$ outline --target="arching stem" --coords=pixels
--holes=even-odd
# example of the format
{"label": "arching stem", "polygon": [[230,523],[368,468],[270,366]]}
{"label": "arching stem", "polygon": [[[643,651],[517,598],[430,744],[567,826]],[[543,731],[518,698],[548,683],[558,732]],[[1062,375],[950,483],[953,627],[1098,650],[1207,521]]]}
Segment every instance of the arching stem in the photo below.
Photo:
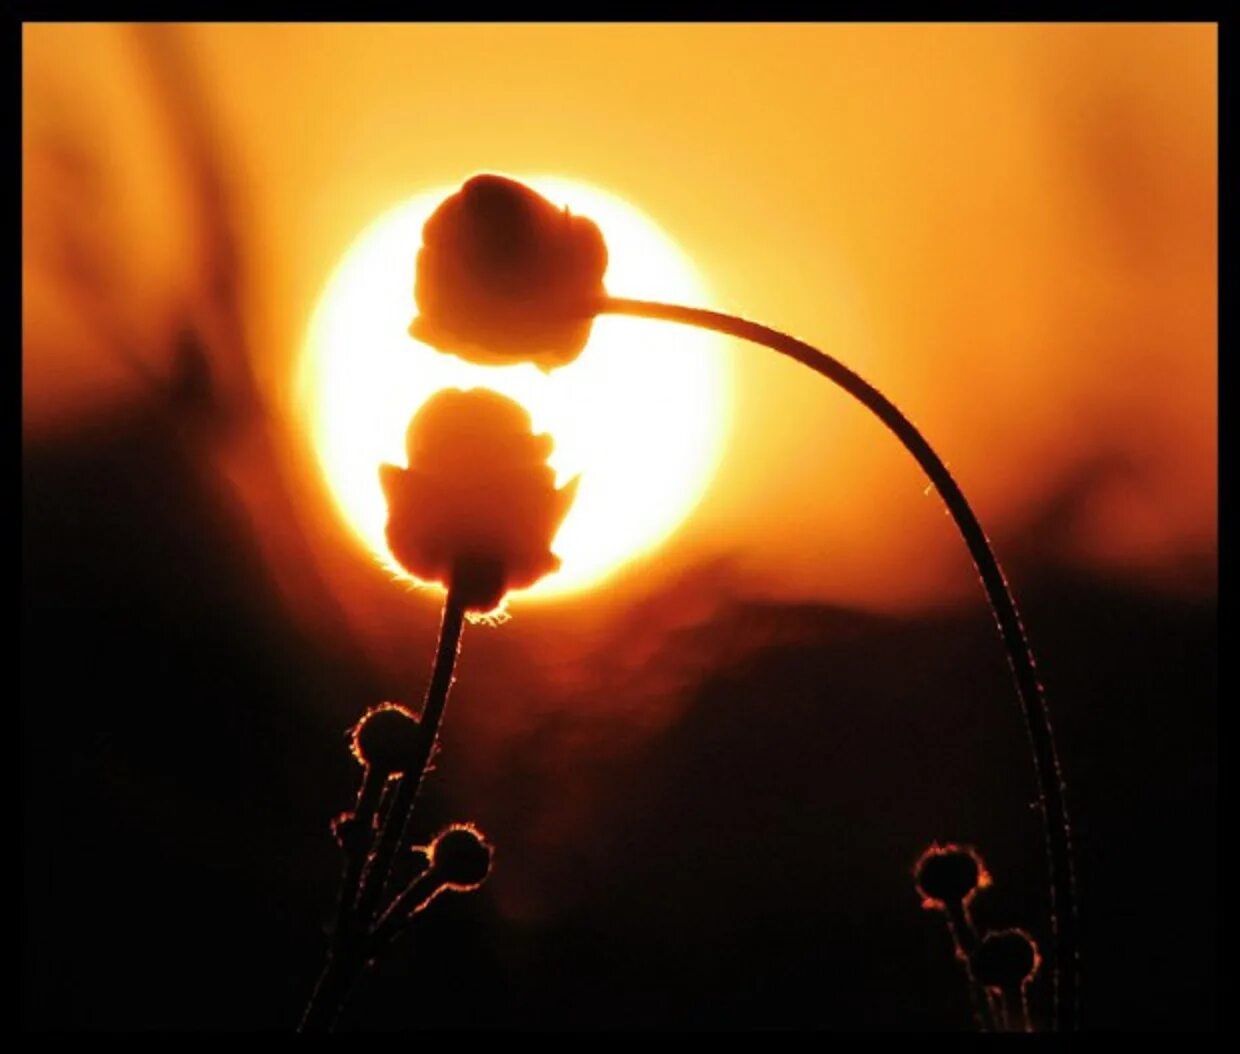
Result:
{"label": "arching stem", "polygon": [[1074,869],[1064,787],[1048,712],[1013,596],[978,519],[948,469],[916,427],[882,393],[836,359],[795,338],[766,326],[720,312],[641,300],[608,297],[595,307],[596,312],[661,320],[697,327],[760,344],[803,364],[837,384],[877,416],[899,440],[921,466],[944,501],[967,546],[983,584],[998,625],[1012,669],[1031,745],[1035,776],[1043,817],[1050,873],[1052,930],[1055,938],[1054,1019],[1056,1032],[1076,1030],[1079,958]]}

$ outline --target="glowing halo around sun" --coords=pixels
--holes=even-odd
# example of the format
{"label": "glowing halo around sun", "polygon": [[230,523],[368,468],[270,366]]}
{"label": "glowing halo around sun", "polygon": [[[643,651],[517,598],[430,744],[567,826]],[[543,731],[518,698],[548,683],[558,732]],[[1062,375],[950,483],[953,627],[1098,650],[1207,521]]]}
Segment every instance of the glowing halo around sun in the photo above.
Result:
{"label": "glowing halo around sun", "polygon": [[[432,393],[446,387],[489,387],[519,401],[530,411],[536,431],[550,432],[556,447],[550,460],[560,483],[581,474],[576,500],[552,547],[563,567],[520,596],[547,597],[586,589],[663,541],[685,520],[707,489],[720,461],[730,420],[730,363],[720,337],[682,327],[614,316],[597,318],[588,346],[578,360],[547,375],[531,365],[481,368],[417,343],[406,330],[416,310],[413,299],[414,261],[425,219],[456,186],[445,186],[412,198],[384,213],[356,238],[330,276],[310,320],[299,373],[300,401],[330,492],[347,523],[385,567],[408,579],[391,557],[384,539],[386,507],[377,472],[382,462],[405,466],[404,438],[411,416]],[[688,259],[659,227],[632,205],[599,189],[560,177],[519,177],[545,196],[597,221],[609,247],[607,290],[619,295],[706,305],[707,293]]]}

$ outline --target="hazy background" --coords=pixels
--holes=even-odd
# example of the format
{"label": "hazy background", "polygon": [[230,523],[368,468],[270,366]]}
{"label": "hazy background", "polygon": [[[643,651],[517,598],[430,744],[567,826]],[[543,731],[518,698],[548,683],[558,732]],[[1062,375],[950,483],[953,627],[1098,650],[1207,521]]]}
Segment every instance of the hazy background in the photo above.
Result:
{"label": "hazy background", "polygon": [[[290,387],[309,314],[337,259],[362,227],[404,197],[482,169],[555,172],[617,192],[654,218],[694,260],[718,304],[818,342],[891,394],[935,442],[975,503],[1020,597],[1061,740],[1081,851],[1087,1026],[1161,1028],[1215,1024],[1217,413],[1217,36],[1214,26],[25,26],[23,33],[23,671],[24,1021],[32,1028],[287,1028],[317,971],[337,867],[326,823],[354,789],[340,733],[373,700],[420,698],[437,616],[431,601],[393,587],[331,511]],[[853,404],[793,364],[737,348],[735,421],[727,460],[697,513],[658,553],[591,594],[527,609],[502,630],[470,629],[430,800],[441,819],[478,818],[500,849],[486,894],[439,906],[417,951],[391,964],[356,1009],[353,1025],[964,1027],[969,1011],[940,925],[917,907],[907,869],[931,838],[976,840],[997,876],[983,920],[1046,932],[1041,843],[1021,725],[999,645],[959,538],[898,445]]]}

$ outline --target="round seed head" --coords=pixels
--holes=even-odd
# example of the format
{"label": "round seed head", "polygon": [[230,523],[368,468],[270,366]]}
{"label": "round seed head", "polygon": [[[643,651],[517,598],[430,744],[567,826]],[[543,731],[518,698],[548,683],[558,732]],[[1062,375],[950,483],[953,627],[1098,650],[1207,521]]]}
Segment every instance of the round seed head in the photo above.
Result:
{"label": "round seed head", "polygon": [[385,702],[367,711],[352,731],[352,752],[360,763],[371,768],[384,777],[395,777],[403,775],[407,767],[416,764],[420,745],[420,725],[410,710],[396,703]]}
{"label": "round seed head", "polygon": [[979,982],[987,988],[1016,991],[1033,979],[1040,966],[1041,959],[1036,942],[1028,933],[1019,929],[1009,929],[987,933],[971,960],[971,967]]}
{"label": "round seed head", "polygon": [[441,878],[444,887],[460,891],[471,890],[480,886],[489,874],[492,856],[492,848],[474,826],[466,824],[455,824],[442,831],[428,848],[434,871]]}
{"label": "round seed head", "polygon": [[920,857],[914,869],[914,877],[917,890],[923,900],[923,906],[929,909],[942,909],[950,903],[967,903],[978,890],[990,885],[990,877],[979,854],[971,847],[954,844],[941,845],[933,844]]}

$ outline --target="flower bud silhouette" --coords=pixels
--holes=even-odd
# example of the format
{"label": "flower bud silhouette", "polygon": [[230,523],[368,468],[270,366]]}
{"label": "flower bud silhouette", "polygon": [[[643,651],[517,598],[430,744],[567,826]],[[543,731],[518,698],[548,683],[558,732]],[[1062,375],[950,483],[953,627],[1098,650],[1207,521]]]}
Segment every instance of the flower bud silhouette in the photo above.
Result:
{"label": "flower bud silhouette", "polygon": [[596,305],[605,295],[603,276],[609,259],[599,228],[590,220],[557,207],[521,182],[485,173],[467,180],[459,191],[442,202],[423,227],[423,244],[417,255],[415,297],[419,313],[409,328],[412,336],[436,348],[480,364],[532,361],[546,371],[574,360],[588,341]]}
{"label": "flower bud silhouette", "polygon": [[1019,929],[1007,929],[988,933],[974,954],[972,964],[979,981],[988,988],[1017,992],[1032,980],[1040,967],[1041,959],[1036,942],[1028,933]]}
{"label": "flower bud silhouette", "polygon": [[925,907],[943,910],[951,905],[968,903],[977,891],[989,885],[991,880],[979,855],[970,847],[953,844],[935,845],[929,847],[918,860],[914,870],[915,884]]}
{"label": "flower bud silhouette", "polygon": [[445,888],[460,891],[468,891],[476,888],[484,882],[490,872],[492,848],[477,828],[468,824],[454,824],[439,833],[429,848],[431,867],[439,882]]}
{"label": "flower bud silhouette", "polygon": [[964,968],[977,1025],[984,1031],[993,1027],[993,1015],[987,998],[972,971],[970,961],[980,942],[970,915],[969,905],[978,891],[990,885],[991,880],[980,855],[970,847],[951,843],[944,845],[933,843],[921,855],[913,868],[915,886],[924,908],[942,913],[951,937],[956,957]]}
{"label": "flower bud silhouette", "polygon": [[374,768],[382,778],[402,775],[408,766],[416,763],[421,733],[419,722],[410,710],[398,704],[388,702],[380,704],[367,711],[352,731],[351,749],[359,763]]}
{"label": "flower bud silhouette", "polygon": [[529,413],[517,403],[489,389],[444,389],[432,396],[413,417],[407,435],[408,469],[384,464],[379,473],[388,504],[387,541],[395,559],[416,578],[455,590],[465,612],[486,613],[496,608],[509,590],[527,588],[561,566],[550,547],[575,495],[576,479],[557,491],[553,471],[545,462],[553,447],[550,435],[533,433]]}
{"label": "flower bud silhouette", "polygon": [[996,1016],[1004,1030],[1030,1032],[1032,1028],[1027,990],[1029,985],[1040,969],[1041,957],[1036,941],[1022,929],[1006,929],[988,933],[971,956],[971,969],[977,980],[994,998]]}
{"label": "flower bud silhouette", "polygon": [[533,361],[545,370],[572,360],[585,344],[595,314],[611,314],[688,325],[759,344],[806,366],[848,393],[879,419],[921,467],[942,499],[970,553],[994,615],[1011,668],[1026,728],[1043,820],[1050,877],[1055,1030],[1068,1032],[1076,1028],[1079,943],[1073,851],[1064,783],[1047,705],[1015,599],[981,523],[951,471],[920,430],[888,397],[835,357],[780,330],[724,312],[606,294],[601,281],[608,260],[604,241],[592,222],[560,212],[533,191],[512,180],[490,175],[476,177],[441,205],[424,227],[415,294],[422,315],[409,328],[414,337],[482,364]]}

